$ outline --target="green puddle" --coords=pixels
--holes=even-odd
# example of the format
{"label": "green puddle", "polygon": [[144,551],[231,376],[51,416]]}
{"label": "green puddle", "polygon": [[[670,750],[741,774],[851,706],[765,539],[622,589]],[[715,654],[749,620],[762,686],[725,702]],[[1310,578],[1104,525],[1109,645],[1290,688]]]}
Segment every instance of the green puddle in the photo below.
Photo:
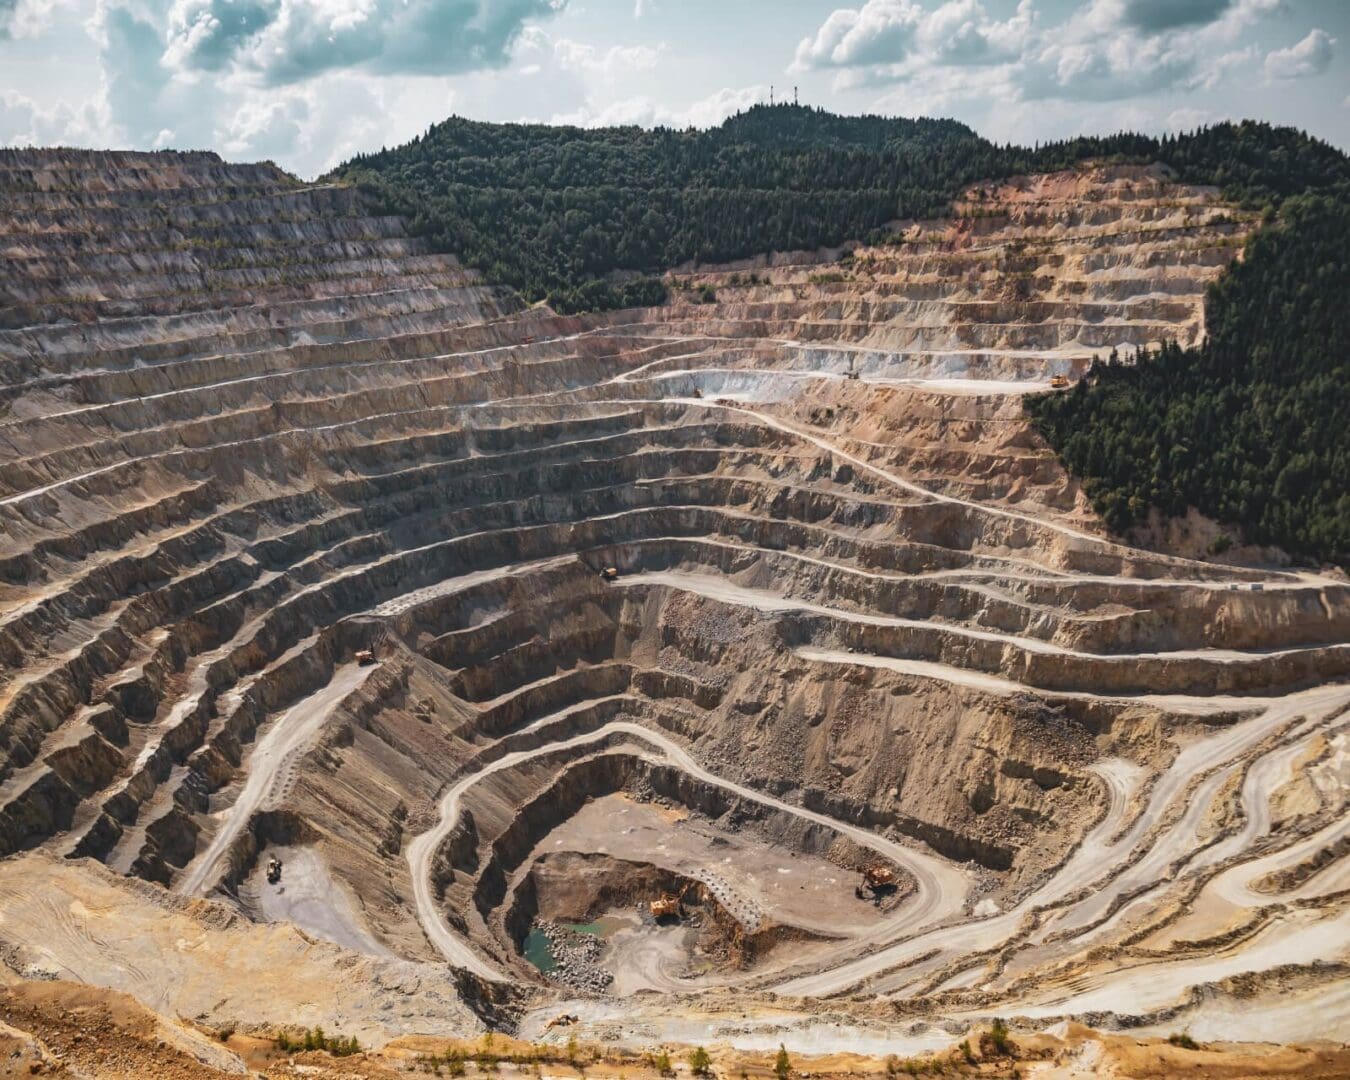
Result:
{"label": "green puddle", "polygon": [[524,955],[530,963],[543,973],[548,973],[554,970],[557,965],[551,949],[551,943],[542,931],[535,929],[530,931],[524,942]]}
{"label": "green puddle", "polygon": [[[523,951],[525,958],[542,973],[548,973],[556,969],[556,961],[551,948],[551,944],[546,935],[539,929],[532,929],[524,941]],[[585,923],[564,923],[560,925],[574,932],[605,938],[626,924],[623,919],[609,916],[604,916],[594,921]]]}

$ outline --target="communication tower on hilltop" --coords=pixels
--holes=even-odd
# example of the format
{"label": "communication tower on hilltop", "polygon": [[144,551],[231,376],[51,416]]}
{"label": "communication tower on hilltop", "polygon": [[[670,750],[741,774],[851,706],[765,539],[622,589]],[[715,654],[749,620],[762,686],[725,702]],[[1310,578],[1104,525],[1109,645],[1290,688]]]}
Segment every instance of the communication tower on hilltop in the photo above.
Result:
{"label": "communication tower on hilltop", "polygon": [[770,105],[773,106],[774,102],[774,88],[771,83],[770,92]]}
{"label": "communication tower on hilltop", "polygon": [[793,103],[794,107],[799,104],[798,99],[798,87],[794,85],[793,90]]}

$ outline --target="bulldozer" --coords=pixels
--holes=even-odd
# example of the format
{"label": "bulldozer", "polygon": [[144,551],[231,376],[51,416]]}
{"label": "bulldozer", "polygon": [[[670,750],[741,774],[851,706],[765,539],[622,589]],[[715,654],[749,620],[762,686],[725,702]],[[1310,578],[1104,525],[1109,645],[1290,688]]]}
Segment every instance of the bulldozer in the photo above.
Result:
{"label": "bulldozer", "polygon": [[1069,381],[1067,377],[1063,375],[1058,374],[1053,376],[1050,381],[1050,385],[1052,389],[1066,389],[1069,385]]}
{"label": "bulldozer", "polygon": [[376,658],[373,650],[358,650],[355,654],[355,658],[359,666],[370,666],[376,664]]}

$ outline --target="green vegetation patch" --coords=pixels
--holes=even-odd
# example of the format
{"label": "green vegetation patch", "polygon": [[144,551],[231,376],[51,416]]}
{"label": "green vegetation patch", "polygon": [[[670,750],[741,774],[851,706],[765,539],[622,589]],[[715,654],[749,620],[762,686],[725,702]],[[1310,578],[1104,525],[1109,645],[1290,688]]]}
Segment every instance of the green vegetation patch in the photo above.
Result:
{"label": "green vegetation patch", "polygon": [[[1211,287],[1206,300],[1207,342],[1187,350],[1172,344],[1123,364],[1116,356],[1096,364],[1072,392],[1029,397],[1027,407],[1035,425],[1076,475],[1109,525],[1119,533],[1142,521],[1152,507],[1176,516],[1193,506],[1219,522],[1240,524],[1247,542],[1277,544],[1298,557],[1346,564],[1350,559],[1350,219],[1350,185],[1341,185],[1327,194],[1288,198],[1277,216],[1252,236],[1242,257]],[[1214,547],[1217,555],[1230,541],[1222,536]]]}
{"label": "green vegetation patch", "polygon": [[995,145],[958,121],[835,115],[821,110],[787,105],[755,107],[710,130],[563,127],[483,123],[452,117],[404,146],[356,157],[331,175],[359,184],[385,212],[402,214],[438,250],[454,253],[488,277],[565,312],[661,303],[666,291],[657,275],[690,261],[723,262],[775,251],[810,249],[873,237],[890,220],[945,215],[962,189],[979,181],[1067,167],[1090,159],[1167,163],[1187,182],[1218,184],[1232,199],[1262,203],[1350,178],[1343,154],[1295,130],[1253,123],[1223,124],[1188,135],[1159,139],[1131,134],[1073,140],[1032,148]]}

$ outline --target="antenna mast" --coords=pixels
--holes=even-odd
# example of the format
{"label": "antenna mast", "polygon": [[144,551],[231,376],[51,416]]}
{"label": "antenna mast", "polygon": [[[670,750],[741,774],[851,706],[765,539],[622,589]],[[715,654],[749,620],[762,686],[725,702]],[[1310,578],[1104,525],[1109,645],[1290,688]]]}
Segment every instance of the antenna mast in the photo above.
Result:
{"label": "antenna mast", "polygon": [[771,83],[770,92],[770,105],[772,106],[774,103],[774,88]]}
{"label": "antenna mast", "polygon": [[798,105],[798,87],[794,85],[793,90],[793,105],[796,106]]}

